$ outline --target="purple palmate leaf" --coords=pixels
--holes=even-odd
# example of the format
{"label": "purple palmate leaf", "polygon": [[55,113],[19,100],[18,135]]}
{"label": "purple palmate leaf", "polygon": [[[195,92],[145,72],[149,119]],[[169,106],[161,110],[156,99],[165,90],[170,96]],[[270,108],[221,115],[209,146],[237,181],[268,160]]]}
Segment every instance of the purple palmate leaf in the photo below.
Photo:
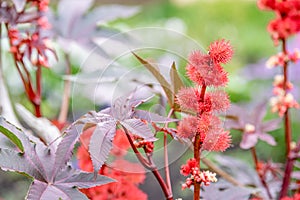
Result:
{"label": "purple palmate leaf", "polygon": [[226,200],[248,200],[251,194],[254,193],[254,189],[243,187],[233,186],[231,183],[221,180],[216,183],[205,187],[204,189],[205,190],[201,192],[202,199],[207,200],[224,199],[226,196]]}
{"label": "purple palmate leaf", "polygon": [[98,123],[91,137],[89,145],[89,150],[95,172],[99,172],[98,171],[104,163],[108,156],[112,147],[113,139],[116,133],[116,122],[114,121],[108,121],[106,122]]}
{"label": "purple palmate leaf", "polygon": [[30,189],[27,195],[26,199],[30,200],[37,199],[47,199],[51,198],[56,199],[62,198],[60,199],[66,199],[67,195],[65,194],[61,191],[57,189],[53,186],[52,185],[48,185],[47,183],[35,180],[36,181],[33,181],[30,187]]}
{"label": "purple palmate leaf", "polygon": [[36,180],[44,181],[45,180],[43,176],[41,171],[39,170],[35,164],[31,162],[26,162],[30,160],[30,158],[28,158],[26,154],[22,155],[21,153],[17,154],[16,155],[16,151],[11,150],[7,149],[0,149],[0,165],[2,170],[8,171],[12,171],[23,172],[29,175],[30,176],[35,177]]}
{"label": "purple palmate leaf", "polygon": [[127,119],[119,123],[123,126],[133,134],[145,139],[145,140],[150,141],[155,141],[156,139],[153,135],[152,131],[151,130],[148,125],[143,122],[139,119]]}
{"label": "purple palmate leaf", "polygon": [[[25,5],[22,4],[27,2],[23,2],[23,0],[14,0],[16,4],[17,2],[18,1],[18,6],[17,4],[6,6],[0,6],[0,22],[3,23],[7,23],[13,25],[31,22],[32,20],[36,20],[39,16],[37,12],[34,10],[29,10],[31,9],[24,10],[24,6],[23,8],[21,7]],[[22,12],[18,12],[21,10],[18,9],[22,9],[21,11]]]}
{"label": "purple palmate leaf", "polygon": [[130,118],[133,113],[133,107],[130,106],[130,99],[133,97],[129,96],[130,97],[124,96],[122,96],[118,98],[113,102],[111,109],[111,116],[117,120],[123,121],[122,120]]}
{"label": "purple palmate leaf", "polygon": [[[31,200],[39,199],[43,200],[50,199],[57,199],[70,200],[77,199],[84,200],[88,200],[88,198],[76,188],[60,186],[56,187],[47,184],[43,182],[38,181],[34,181],[31,185],[30,190],[26,198],[26,199]],[[91,186],[89,187],[94,187],[92,186]]]}
{"label": "purple palmate leaf", "polygon": [[[124,18],[132,16],[139,11],[139,7],[135,6],[128,6],[116,5],[102,6],[98,8],[91,9],[95,1],[93,0],[76,1],[72,0],[61,0],[58,4],[58,8],[57,12],[49,13],[49,18],[51,23],[53,27],[52,30],[54,34],[58,37],[58,41],[63,49],[68,50],[69,45],[63,45],[71,42],[75,42],[82,47],[87,48],[93,48],[95,45],[93,39],[97,37],[116,39],[111,37],[119,32],[114,30],[102,27],[98,27],[98,23],[106,23],[120,18]],[[123,36],[121,39],[124,43],[128,41],[128,36],[126,41]],[[102,48],[100,52],[105,54]],[[96,50],[100,50],[99,48]]]}
{"label": "purple palmate leaf", "polygon": [[17,12],[21,12],[24,8],[26,3],[26,0],[12,0],[12,1],[14,4],[17,11]]}
{"label": "purple palmate leaf", "polygon": [[[95,174],[99,170],[106,160],[112,147],[112,142],[116,132],[117,125],[120,125],[132,134],[144,139],[147,141],[155,141],[156,139],[149,126],[153,122],[172,122],[177,120],[172,119],[160,116],[156,114],[136,109],[137,106],[151,98],[137,98],[137,91],[135,90],[128,95],[122,96],[118,98],[113,102],[111,107],[98,112],[91,111],[76,121],[67,129],[65,138],[69,138],[65,141],[73,141],[72,145],[74,145],[74,141],[77,141],[81,133],[86,129],[92,127],[96,127],[91,136],[89,143],[89,151],[94,169]],[[66,151],[70,147],[62,143],[61,146],[62,151]],[[60,158],[60,164],[65,159]]]}
{"label": "purple palmate leaf", "polygon": [[[242,184],[246,186],[255,186],[251,188],[253,192],[257,193],[259,192],[263,199],[269,199],[267,193],[258,176],[256,171],[249,164],[235,158],[223,155],[221,156],[217,155],[219,156],[214,156],[216,161],[222,169],[231,175]],[[281,180],[276,177],[278,176],[271,171],[279,169],[279,165],[270,161],[267,165],[270,166],[269,169],[265,173],[266,180],[271,192],[272,196],[276,196],[279,191],[281,187]],[[235,199],[239,199],[241,198],[237,198]]]}
{"label": "purple palmate leaf", "polygon": [[229,129],[233,129],[242,130],[243,134],[242,140],[239,146],[244,149],[248,149],[256,145],[259,139],[260,140],[264,141],[271,145],[276,145],[276,141],[275,141],[274,137],[267,133],[268,132],[278,129],[282,119],[275,119],[264,122],[263,120],[265,116],[266,112],[266,102],[262,102],[255,107],[251,113],[236,105],[232,105],[228,112],[226,114],[226,118],[225,126]]}
{"label": "purple palmate leaf", "polygon": [[82,132],[98,123],[100,123],[109,119],[110,119],[108,115],[100,113],[97,113],[93,111],[90,111],[72,124],[65,132],[66,132],[65,136],[63,141],[60,142],[56,151],[55,167],[53,173],[55,173],[63,167],[67,161],[71,158],[72,154],[71,148],[72,149],[73,149],[75,144],[76,144]]}
{"label": "purple palmate leaf", "polygon": [[155,113],[147,112],[149,111],[139,110],[135,110],[133,114],[133,117],[140,119],[146,120],[147,122],[164,123],[174,122],[178,121],[178,119],[174,119],[161,116]]}
{"label": "purple palmate leaf", "polygon": [[[87,188],[112,182],[113,180],[107,177],[96,174],[83,172],[78,170],[72,169],[73,168],[66,163],[72,158],[68,155],[72,154],[74,141],[71,141],[69,137],[64,137],[61,141],[64,145],[60,146],[60,144],[55,152],[43,143],[37,140],[33,143],[26,135],[24,132],[10,124],[1,118],[0,122],[1,132],[5,134],[12,133],[20,140],[24,149],[21,153],[19,149],[0,149],[0,169],[24,173],[33,178],[33,181],[30,187],[27,197],[28,200],[60,199],[68,200],[79,199],[88,199],[76,188]],[[65,146],[69,146],[66,150]]]}

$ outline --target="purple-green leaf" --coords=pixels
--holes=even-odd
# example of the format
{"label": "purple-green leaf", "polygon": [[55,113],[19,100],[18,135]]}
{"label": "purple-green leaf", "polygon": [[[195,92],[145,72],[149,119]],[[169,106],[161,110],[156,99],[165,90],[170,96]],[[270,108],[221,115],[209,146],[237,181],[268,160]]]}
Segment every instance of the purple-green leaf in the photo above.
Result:
{"label": "purple-green leaf", "polygon": [[113,117],[118,120],[123,120],[128,118],[132,115],[133,109],[130,105],[130,95],[129,97],[125,96],[122,96],[118,98],[113,102],[111,109],[112,117]]}
{"label": "purple-green leaf", "polygon": [[281,119],[274,119],[267,121],[263,121],[266,113],[266,106],[267,106],[265,101],[260,103],[250,112],[238,106],[233,104],[230,108],[228,112],[226,113],[226,117],[225,126],[230,129],[235,129],[239,130],[243,132],[243,138],[241,144],[240,142],[240,147],[244,149],[248,149],[256,145],[259,139],[264,141],[271,145],[275,145],[276,143],[274,137],[267,133],[279,128],[280,123]]}
{"label": "purple-green leaf", "polygon": [[135,135],[140,137],[148,141],[153,141],[157,140],[154,136],[151,130],[148,125],[143,122],[139,119],[126,119],[128,120],[121,121],[120,124],[124,127],[130,132]]}
{"label": "purple-green leaf", "polygon": [[14,131],[20,131],[15,129],[17,128],[12,125],[8,123],[3,119],[5,118],[0,117],[0,132],[3,134],[15,144],[21,151],[22,152],[24,152],[24,148],[22,143],[20,139],[14,134]]}
{"label": "purple-green leaf", "polygon": [[28,157],[26,153],[19,153],[15,151],[7,149],[0,149],[0,166],[2,170],[9,171],[13,171],[17,172],[24,173],[38,180],[43,181],[45,180],[42,173],[36,164],[36,163],[31,162],[33,161]]}
{"label": "purple-green leaf", "polygon": [[[34,143],[19,129],[18,129],[1,118],[1,126],[4,127],[13,133],[22,143],[24,148],[24,152],[21,152],[16,149],[0,149],[0,165],[1,169],[15,172],[24,173],[34,179],[27,196],[27,199],[32,200],[57,199],[65,199],[69,200],[78,199],[88,199],[76,188],[87,188],[108,183],[114,181],[111,179],[97,174],[81,172],[81,171],[73,169],[67,163],[71,156],[75,143],[86,124],[93,122],[96,123],[104,119],[108,115],[93,113],[87,113],[86,117],[94,116],[95,117],[89,120],[85,118],[81,119],[86,123],[82,123],[76,122],[81,126],[72,126],[73,130],[68,132],[62,139],[56,151],[35,139],[34,138]],[[81,129],[78,132],[77,129]]]}
{"label": "purple-green leaf", "polygon": [[[112,179],[109,178],[105,176],[99,175],[96,176],[96,179],[93,173],[88,173],[84,172],[74,171],[72,176],[70,176],[65,179],[59,180],[56,185],[60,187],[71,188],[77,186],[75,187],[82,188],[88,188],[105,184],[112,182]],[[76,174],[75,176],[73,175]]]}
{"label": "purple-green leaf", "polygon": [[111,119],[108,114],[97,113],[94,111],[90,111],[72,124],[66,131],[65,135],[63,139],[58,146],[56,152],[55,166],[54,170],[54,174],[64,166],[70,159],[72,155],[72,151],[71,151],[78,140],[83,131],[91,127],[96,126],[96,124]]}
{"label": "purple-green leaf", "polygon": [[116,131],[116,122],[114,121],[110,121],[106,122],[98,123],[91,137],[89,145],[89,151],[91,159],[93,164],[95,174],[96,172],[97,174],[99,170],[106,160],[109,154],[112,147],[113,138],[114,138]]}
{"label": "purple-green leaf", "polygon": [[[173,97],[175,100],[175,95],[177,94],[180,89],[184,87],[184,84],[178,73],[175,62],[173,62],[171,67],[170,70],[171,85],[173,94],[174,94],[174,97]],[[174,100],[173,104],[174,102],[173,108],[178,109],[180,107]]]}
{"label": "purple-green leaf", "polygon": [[68,195],[64,193],[65,192],[56,187],[50,184],[48,184],[44,182],[37,181],[33,181],[30,187],[30,189],[26,199],[29,200],[39,200],[54,199],[58,199],[56,200],[62,199],[67,200],[71,200],[68,196]]}
{"label": "purple-green leaf", "polygon": [[164,91],[167,97],[169,104],[173,106],[174,102],[174,95],[170,84],[166,81],[165,77],[161,74],[159,70],[149,62],[145,60],[133,52],[132,53],[138,60],[141,64],[142,64],[150,71],[160,84]]}
{"label": "purple-green leaf", "polygon": [[90,13],[86,16],[88,17],[99,23],[104,23],[116,20],[117,19],[123,18],[127,18],[132,16],[136,14],[140,11],[140,8],[137,6],[130,6],[118,5],[114,4],[116,5],[104,5],[93,10],[94,11]]}
{"label": "purple-green leaf", "polygon": [[17,11],[17,12],[21,12],[24,8],[26,3],[26,0],[12,0],[12,1],[14,4]]}
{"label": "purple-green leaf", "polygon": [[133,117],[140,119],[145,120],[148,122],[162,123],[166,123],[179,121],[178,119],[174,119],[166,117],[164,117],[155,113],[152,113],[147,111],[141,110],[135,110],[133,114]]}
{"label": "purple-green leaf", "polygon": [[[93,9],[92,7],[94,0],[75,1],[71,0],[63,0],[58,3],[58,8],[57,12],[53,12],[48,15],[53,27],[52,30],[55,35],[58,36],[58,42],[65,51],[70,51],[69,45],[63,45],[71,42],[75,42],[84,48],[94,48],[95,44],[93,40],[97,37],[108,38],[111,40],[121,40],[124,42],[128,42],[122,37],[111,37],[119,33],[119,32],[102,27],[98,27],[98,23],[105,23],[116,19],[121,18],[129,17],[135,14],[139,11],[139,7],[127,6],[115,5],[107,6],[103,6]],[[102,48],[98,48],[95,50],[103,55],[107,56],[106,52]]]}
{"label": "purple-green leaf", "polygon": [[255,192],[254,190],[250,188],[234,186],[231,184],[227,182],[221,180],[208,186],[203,187],[204,191],[201,191],[201,196],[206,200],[224,199],[225,196],[226,198],[226,200],[248,200],[251,194]]}

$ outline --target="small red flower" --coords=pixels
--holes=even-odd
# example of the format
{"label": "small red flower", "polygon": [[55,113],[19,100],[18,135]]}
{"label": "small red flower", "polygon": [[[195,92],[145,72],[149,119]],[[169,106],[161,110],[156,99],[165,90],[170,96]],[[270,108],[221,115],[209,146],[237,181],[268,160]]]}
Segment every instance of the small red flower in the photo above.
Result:
{"label": "small red flower", "polygon": [[206,95],[210,97],[212,104],[212,110],[215,111],[225,111],[229,108],[230,104],[230,102],[228,94],[224,91],[220,90],[216,90],[216,91],[207,92]]}
{"label": "small red flower", "polygon": [[224,39],[213,42],[209,47],[209,55],[212,59],[214,63],[218,63],[216,64],[222,63],[224,64],[230,61],[233,55],[233,51],[232,47],[229,42],[230,41],[225,41]]}
{"label": "small red flower", "polygon": [[204,138],[202,146],[202,149],[208,151],[224,151],[231,146],[231,138],[230,133],[229,131],[225,131],[222,126],[222,121],[216,116],[212,115],[209,126]]}
{"label": "small red flower", "polygon": [[204,74],[199,70],[203,65],[210,62],[208,56],[203,54],[199,51],[195,51],[191,53],[189,57],[189,63],[186,68],[187,72],[187,74],[191,80],[199,85],[201,85],[205,83],[203,77]]}
{"label": "small red flower", "polygon": [[296,33],[300,31],[300,2],[297,0],[287,0],[283,1],[273,0],[259,0],[258,3],[259,8],[274,11],[276,14],[276,18],[270,22],[268,26],[268,30],[270,33],[275,45],[277,45],[279,40],[281,39],[285,39]]}
{"label": "small red flower", "polygon": [[208,95],[206,95],[204,99],[201,99],[201,89],[199,88],[183,88],[178,92],[177,99],[177,100],[180,106],[184,109],[190,110],[196,112],[210,112],[212,109],[212,101],[210,96]]}
{"label": "small red flower", "polygon": [[187,178],[184,184],[182,184],[182,189],[190,188],[194,183],[195,182],[202,184],[202,182],[205,186],[210,185],[211,182],[216,182],[217,180],[216,178],[216,174],[208,171],[200,171],[199,167],[198,167],[199,165],[195,159],[194,158],[187,160],[187,164],[181,166],[181,168],[180,173],[185,176],[191,175],[191,176]]}
{"label": "small red flower", "polygon": [[177,128],[178,130],[178,137],[183,138],[193,138],[197,132],[198,122],[197,118],[193,116],[189,116],[180,121],[180,122]]}
{"label": "small red flower", "polygon": [[212,150],[213,151],[220,151],[222,152],[229,148],[231,144],[231,136],[229,131],[225,131],[220,133],[217,135],[217,138],[215,144],[211,147],[205,147]]}
{"label": "small red flower", "polygon": [[180,173],[185,176],[189,176],[187,175],[192,174],[192,172],[197,166],[198,168],[198,164],[197,161],[193,158],[192,158],[188,160],[186,164],[181,166],[181,168]]}
{"label": "small red flower", "polygon": [[39,18],[37,22],[38,25],[42,27],[40,28],[46,29],[50,29],[51,28],[51,24],[49,23],[47,18],[43,16],[44,17]]}
{"label": "small red flower", "polygon": [[275,9],[276,1],[277,0],[258,0],[258,1],[257,3],[259,8],[262,9],[266,10],[271,9]]}
{"label": "small red flower", "polygon": [[[224,86],[226,85],[228,81],[227,74],[220,65],[219,62],[214,62],[213,58],[212,56],[203,54],[199,51],[194,51],[189,57],[189,63],[187,66],[187,73],[190,79],[194,82],[199,85],[213,86],[215,87]],[[214,55],[217,52],[213,52]]]}

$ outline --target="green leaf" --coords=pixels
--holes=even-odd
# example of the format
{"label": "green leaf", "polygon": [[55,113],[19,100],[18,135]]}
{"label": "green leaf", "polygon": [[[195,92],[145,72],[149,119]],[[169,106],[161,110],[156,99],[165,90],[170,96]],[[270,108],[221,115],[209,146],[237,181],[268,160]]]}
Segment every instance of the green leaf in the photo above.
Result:
{"label": "green leaf", "polygon": [[10,129],[10,127],[5,125],[8,123],[1,117],[0,120],[0,132],[2,133],[9,139],[19,148],[21,152],[24,152],[24,148],[22,143],[20,139],[12,132],[8,129]]}
{"label": "green leaf", "polygon": [[143,59],[133,52],[132,53],[139,61],[142,64],[149,70],[158,81],[163,89],[167,97],[169,105],[170,104],[173,108],[174,102],[174,95],[171,86],[166,80],[164,77],[156,67],[152,65],[147,61]]}
{"label": "green leaf", "polygon": [[[171,85],[174,96],[173,97],[175,100],[175,95],[177,94],[180,89],[184,87],[184,84],[180,77],[176,68],[176,66],[175,62],[173,62],[171,67],[170,69]],[[180,107],[175,101],[173,107],[175,110],[179,110],[179,106]]]}

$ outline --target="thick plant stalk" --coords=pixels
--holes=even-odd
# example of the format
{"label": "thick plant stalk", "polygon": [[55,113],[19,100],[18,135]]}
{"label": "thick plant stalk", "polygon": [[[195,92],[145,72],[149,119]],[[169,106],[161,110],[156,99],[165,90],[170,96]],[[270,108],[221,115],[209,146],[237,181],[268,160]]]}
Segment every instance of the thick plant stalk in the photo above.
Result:
{"label": "thick plant stalk", "polygon": [[[291,157],[291,146],[292,136],[291,125],[291,121],[289,113],[289,109],[288,108],[284,115],[284,126],[285,134],[286,152],[286,156],[287,160],[285,170],[284,176],[282,184],[282,188],[280,192],[280,198],[284,198],[287,194],[290,182],[292,170],[293,170],[293,164],[294,160]],[[286,61],[285,60],[283,68],[284,82],[283,86],[286,96],[287,91],[288,75],[288,62]],[[282,39],[282,51],[286,56],[287,54],[286,40]]]}
{"label": "thick plant stalk", "polygon": [[[194,158],[199,165],[199,169],[202,169],[200,168],[200,164],[201,146],[200,140],[201,138],[201,134],[198,130],[195,137],[194,146]],[[196,183],[198,182],[195,180],[194,181],[194,200],[199,200],[200,198],[200,183]],[[200,97],[200,103],[204,101],[205,92],[206,90],[206,86],[204,85],[202,85]],[[198,113],[197,114],[197,118],[201,118],[202,113],[200,112]]]}
{"label": "thick plant stalk", "polygon": [[41,108],[41,100],[42,84],[42,70],[41,66],[38,66],[37,70],[36,71],[36,94],[33,102],[35,109],[35,113],[36,117],[42,117]]}

